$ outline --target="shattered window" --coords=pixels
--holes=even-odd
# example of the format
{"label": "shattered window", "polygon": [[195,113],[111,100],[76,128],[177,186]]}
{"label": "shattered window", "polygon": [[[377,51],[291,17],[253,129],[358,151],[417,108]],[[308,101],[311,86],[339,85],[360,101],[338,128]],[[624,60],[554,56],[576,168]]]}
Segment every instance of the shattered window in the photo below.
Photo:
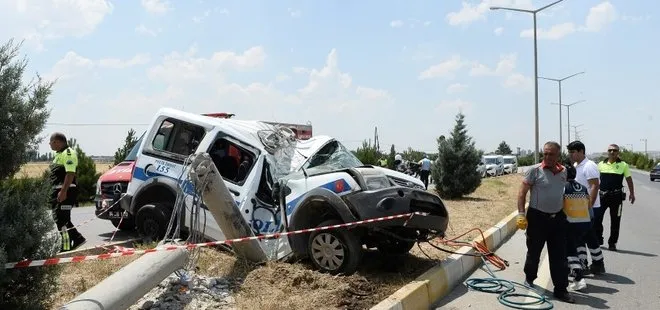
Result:
{"label": "shattered window", "polygon": [[335,170],[363,166],[363,163],[340,143],[337,141],[333,141],[327,144],[311,157],[304,165],[304,169],[315,168],[325,170]]}

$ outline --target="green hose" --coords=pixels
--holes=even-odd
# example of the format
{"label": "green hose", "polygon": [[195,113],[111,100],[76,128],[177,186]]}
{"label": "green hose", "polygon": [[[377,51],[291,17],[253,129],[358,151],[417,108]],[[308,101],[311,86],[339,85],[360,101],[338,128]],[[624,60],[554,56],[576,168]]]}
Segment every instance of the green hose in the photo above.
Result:
{"label": "green hose", "polygon": [[[547,300],[545,296],[533,288],[520,283],[508,280],[497,278],[488,265],[483,257],[481,257],[482,260],[487,269],[488,274],[493,278],[471,278],[466,281],[466,285],[470,288],[482,292],[499,294],[498,301],[502,304],[509,307],[517,309],[553,309],[553,304]],[[515,285],[522,286],[535,294],[521,294],[515,292]],[[527,302],[518,302],[511,300],[513,298],[529,298],[536,299],[535,301]]]}

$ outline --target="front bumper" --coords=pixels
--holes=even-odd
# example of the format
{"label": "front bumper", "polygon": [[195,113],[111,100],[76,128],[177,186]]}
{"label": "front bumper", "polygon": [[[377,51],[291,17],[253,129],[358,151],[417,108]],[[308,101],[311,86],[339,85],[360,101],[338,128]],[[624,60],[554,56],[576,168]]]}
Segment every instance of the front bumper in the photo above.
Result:
{"label": "front bumper", "polygon": [[363,191],[348,195],[344,197],[351,208],[353,212],[357,213],[359,220],[365,220],[394,215],[417,212],[422,214],[415,214],[409,218],[403,218],[371,223],[367,226],[377,227],[400,226],[421,229],[430,230],[442,233],[446,231],[448,223],[448,213],[446,208],[438,196],[427,191],[404,187],[396,186],[375,190]]}
{"label": "front bumper", "polygon": [[655,178],[660,179],[660,172],[650,172],[650,178]]}
{"label": "front bumper", "polygon": [[131,216],[127,211],[126,214],[121,206],[121,201],[116,199],[97,199],[96,204],[95,214],[98,218],[108,220],[127,218]]}

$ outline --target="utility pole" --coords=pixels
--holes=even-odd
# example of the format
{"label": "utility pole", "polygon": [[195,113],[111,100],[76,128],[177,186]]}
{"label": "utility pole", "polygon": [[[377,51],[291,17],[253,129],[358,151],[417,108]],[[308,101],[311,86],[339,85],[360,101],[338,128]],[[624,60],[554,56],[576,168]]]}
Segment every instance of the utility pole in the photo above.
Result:
{"label": "utility pole", "polygon": [[647,139],[645,138],[639,140],[643,142],[644,142],[644,146],[645,152],[646,157],[648,157],[647,144]]}
{"label": "utility pole", "polygon": [[[563,146],[562,135],[563,130],[562,123],[562,84],[563,81],[575,76],[586,73],[582,71],[559,79],[543,77],[538,78],[557,82],[558,83],[559,97],[559,104],[558,102],[559,110],[559,142],[560,146]],[[570,128],[569,130],[569,142],[570,140]]]}
{"label": "utility pole", "polygon": [[[583,102],[585,102],[585,100],[580,100],[569,104],[552,103],[550,104],[556,105],[560,105],[560,109],[562,105],[563,106],[567,108],[567,124],[568,138],[569,144],[571,140],[570,135],[570,127],[571,129],[570,120],[570,107],[574,105]],[[561,116],[560,118],[560,128],[561,126]],[[576,140],[578,140],[577,137]]]}
{"label": "utility pole", "polygon": [[535,163],[539,163],[539,152],[540,148],[539,139],[539,128],[538,85],[538,63],[537,40],[537,13],[538,13],[546,9],[563,1],[564,0],[559,0],[538,9],[534,10],[529,10],[496,6],[491,6],[489,10],[506,10],[533,14],[533,23],[534,67],[534,82],[535,88],[534,92],[535,98],[534,104],[535,128],[535,144],[534,153]]}
{"label": "utility pole", "polygon": [[625,145],[630,146],[630,152],[634,152],[633,148],[633,144],[627,144]]}
{"label": "utility pole", "polygon": [[[580,139],[579,135],[579,131],[578,133],[577,128],[582,126],[585,124],[581,124],[573,126],[572,125],[574,132],[576,141]],[[569,131],[570,133],[570,130]]]}

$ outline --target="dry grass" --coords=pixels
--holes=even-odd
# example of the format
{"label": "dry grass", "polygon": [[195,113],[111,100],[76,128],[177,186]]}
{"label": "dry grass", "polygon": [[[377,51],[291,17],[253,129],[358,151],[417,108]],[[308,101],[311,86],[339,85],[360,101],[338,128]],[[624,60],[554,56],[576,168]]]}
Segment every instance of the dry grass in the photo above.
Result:
{"label": "dry grass", "polygon": [[[197,262],[197,272],[205,275],[227,278],[232,284],[238,309],[368,309],[450,255],[434,249],[427,244],[422,244],[421,249],[415,246],[408,255],[392,256],[385,256],[376,251],[366,251],[362,265],[356,274],[349,276],[334,276],[314,271],[308,262],[289,263],[272,262],[259,266],[237,259],[229,253],[208,248],[203,248]],[[453,238],[473,228],[485,230],[491,227],[515,209],[515,198],[522,176],[517,174],[495,178],[484,179],[482,185],[472,194],[460,200],[444,200],[449,212],[450,222],[446,238]],[[66,270],[61,274],[59,298],[55,305],[59,305],[69,300],[136,258],[136,256],[118,259],[65,265]],[[464,241],[473,239],[479,233],[475,232],[459,239]]]}
{"label": "dry grass", "polygon": [[[41,177],[48,168],[50,163],[46,162],[34,162],[23,165],[19,171],[16,175],[17,177],[28,178]],[[110,169],[112,162],[96,162],[96,172],[103,173]]]}

